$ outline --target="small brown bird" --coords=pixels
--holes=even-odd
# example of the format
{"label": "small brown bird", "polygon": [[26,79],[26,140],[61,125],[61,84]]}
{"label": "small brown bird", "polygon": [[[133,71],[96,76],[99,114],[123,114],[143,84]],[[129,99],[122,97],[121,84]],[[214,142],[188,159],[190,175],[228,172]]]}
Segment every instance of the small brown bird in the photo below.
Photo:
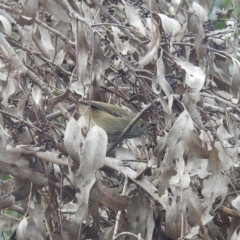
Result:
{"label": "small brown bird", "polygon": [[[114,105],[96,101],[91,101],[91,106],[92,116],[91,114],[92,119],[95,123],[97,125],[104,129],[110,138],[117,138],[124,130],[129,124],[136,115],[120,107]],[[138,137],[146,133],[144,127],[144,121],[140,119],[130,130],[123,138],[133,138]],[[88,108],[89,104],[88,102],[80,102],[80,110],[84,117],[87,123],[89,120],[89,112],[90,112]]]}

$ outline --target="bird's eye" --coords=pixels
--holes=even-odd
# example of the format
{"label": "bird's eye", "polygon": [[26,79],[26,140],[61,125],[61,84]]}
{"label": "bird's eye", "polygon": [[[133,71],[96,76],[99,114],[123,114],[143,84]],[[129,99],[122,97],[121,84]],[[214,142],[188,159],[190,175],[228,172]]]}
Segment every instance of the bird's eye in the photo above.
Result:
{"label": "bird's eye", "polygon": [[142,122],[140,126],[142,129],[144,127],[144,123]]}

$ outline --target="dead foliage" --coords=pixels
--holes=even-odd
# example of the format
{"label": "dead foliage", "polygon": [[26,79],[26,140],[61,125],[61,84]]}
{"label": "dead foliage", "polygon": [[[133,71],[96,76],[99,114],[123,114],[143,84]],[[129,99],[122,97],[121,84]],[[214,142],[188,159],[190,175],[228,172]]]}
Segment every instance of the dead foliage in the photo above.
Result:
{"label": "dead foliage", "polygon": [[[235,240],[240,238],[239,227],[240,208],[239,161],[240,109],[239,105],[240,65],[238,59],[239,23],[235,13],[237,1],[232,1],[232,7],[213,12],[212,0],[189,1],[105,0],[70,1],[65,0],[19,1],[0,1],[0,142],[0,168],[1,174],[0,193],[0,226],[3,231],[12,230],[9,239],[148,239],[222,239]],[[92,100],[110,103],[137,114],[136,120],[143,119],[147,135],[140,138],[126,139],[122,135],[116,139],[109,139],[105,131],[96,125],[89,129],[89,124],[81,114],[78,103],[82,100]],[[216,29],[218,21],[223,23],[224,27]]]}

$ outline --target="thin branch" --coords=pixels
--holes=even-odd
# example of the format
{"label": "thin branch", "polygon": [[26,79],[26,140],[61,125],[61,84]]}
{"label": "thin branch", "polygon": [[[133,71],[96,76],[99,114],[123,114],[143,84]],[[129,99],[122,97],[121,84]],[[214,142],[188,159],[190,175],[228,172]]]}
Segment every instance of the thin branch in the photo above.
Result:
{"label": "thin branch", "polygon": [[103,14],[112,21],[114,22],[112,23],[118,24],[122,31],[131,39],[136,43],[140,45],[141,46],[143,46],[146,42],[147,44],[148,40],[143,42],[133,36],[126,28],[120,26],[123,25],[108,12],[106,10],[102,4],[97,0],[92,0],[97,7],[101,10],[102,14]]}
{"label": "thin branch", "polygon": [[220,97],[216,96],[212,94],[205,93],[201,93],[201,96],[210,98],[221,102],[227,105],[228,106],[232,107],[233,109],[234,110],[238,112],[239,114],[240,112],[240,108],[228,101]]}
{"label": "thin branch", "polygon": [[18,145],[14,147],[12,147],[9,145],[8,144],[7,151],[8,152],[16,154],[20,154],[24,156],[28,156],[35,157],[43,161],[48,162],[49,162],[65,166],[68,166],[68,160],[67,158],[63,156],[60,159],[59,155],[49,151],[44,151],[39,148],[35,147],[30,147],[26,145]]}
{"label": "thin branch", "polygon": [[1,113],[17,120],[30,128],[37,130],[40,134],[41,133],[43,132],[42,129],[39,128],[35,126],[24,120],[20,117],[13,114],[12,114],[0,109],[0,113]]}
{"label": "thin branch", "polygon": [[160,102],[160,100],[158,99],[156,99],[152,101],[153,102],[149,104],[144,107],[145,108],[141,110],[134,118],[125,129],[117,138],[108,148],[107,150],[107,154],[109,154],[118,144],[123,138],[131,129],[144,114],[146,112],[150,109],[156,104]]}

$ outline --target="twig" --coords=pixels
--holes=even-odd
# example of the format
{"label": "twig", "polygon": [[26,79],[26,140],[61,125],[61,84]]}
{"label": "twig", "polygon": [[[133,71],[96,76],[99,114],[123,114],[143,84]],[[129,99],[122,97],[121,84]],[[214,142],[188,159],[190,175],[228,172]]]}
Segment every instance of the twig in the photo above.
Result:
{"label": "twig", "polygon": [[[28,70],[26,75],[31,79],[33,83],[37,85],[43,92],[44,94],[45,92],[47,96],[51,98],[55,97],[54,96],[50,89],[48,87],[39,77],[35,75],[32,71]],[[59,109],[62,114],[64,118],[68,119],[70,118],[70,114],[68,112],[63,106],[61,103],[58,103],[54,106]]]}
{"label": "twig", "polygon": [[106,156],[104,165],[107,167],[109,167],[121,173],[126,176],[130,179],[136,184],[142,188],[159,203],[161,204],[164,209],[166,209],[167,205],[163,198],[158,196],[158,191],[149,181],[144,178],[143,178],[140,180],[135,179],[136,173],[135,171],[127,167],[119,166],[119,161],[116,159],[108,157],[107,158]]}
{"label": "twig", "polygon": [[42,130],[41,129],[37,127],[22,119],[21,118],[21,117],[14,115],[5,111],[0,109],[0,113],[2,113],[9,116],[10,117],[16,119],[20,122],[21,122],[25,125],[38,131],[40,132],[38,133],[42,133]]}
{"label": "twig", "polygon": [[[0,32],[0,47],[3,49],[4,53],[4,57],[8,60],[10,59],[11,61],[10,62],[13,68],[18,70],[18,75],[21,76],[28,76],[32,81],[35,84],[44,92],[42,93],[46,93],[48,97],[52,98],[54,96],[53,95],[51,91],[47,85],[39,78],[38,77],[35,73],[28,69],[26,67],[19,58],[17,54],[15,53],[13,49]],[[63,104],[59,103],[55,105],[61,112],[64,117],[68,119],[70,118],[70,114],[67,111],[62,105]]]}
{"label": "twig", "polygon": [[136,174],[135,179],[137,180],[141,178],[145,172],[149,169],[151,169],[151,167],[147,165],[146,166],[143,170],[142,170]]}
{"label": "twig", "polygon": [[115,23],[99,23],[97,24],[93,24],[92,27],[105,26],[109,26],[107,25],[112,26],[117,26],[121,28],[125,28],[134,32],[137,34],[139,34],[146,38],[150,41],[151,39],[149,37],[145,36],[141,33],[135,29],[125,26],[121,24]]}
{"label": "twig", "polygon": [[28,199],[29,200],[27,205],[27,209],[24,217],[27,217],[29,213],[31,203],[33,195],[33,183],[31,182],[30,186],[30,190],[29,194]]}
{"label": "twig", "polygon": [[[210,109],[219,113],[220,113],[224,114],[225,112],[223,108],[213,105],[207,103],[203,103],[203,107]],[[232,107],[228,107],[225,109],[229,112],[232,112],[234,109]]]}
{"label": "twig", "polygon": [[[56,112],[46,115],[46,118],[50,121],[63,115],[62,114],[60,111],[56,111]],[[66,110],[70,112],[76,109],[76,106],[77,105],[73,104],[71,105],[67,107],[66,106]]]}
{"label": "twig", "polygon": [[201,93],[201,96],[211,98],[215,100],[217,100],[231,107],[239,113],[240,113],[240,109],[236,106],[228,101],[221,98],[212,94],[205,93]]}
{"label": "twig", "polygon": [[70,76],[74,75],[72,73],[65,70],[65,69],[51,61],[51,60],[43,56],[44,55],[40,52],[35,51],[24,46],[19,42],[10,36],[9,36],[0,29],[0,31],[6,35],[8,39],[9,43],[10,43],[15,47],[17,47],[25,51],[31,55],[33,55],[39,58],[43,61],[50,65],[50,66],[54,66],[55,68],[60,70],[63,73],[69,76]]}
{"label": "twig", "polygon": [[117,138],[110,146],[107,150],[107,154],[109,154],[118,144],[123,138],[131,129],[138,120],[142,117],[145,112],[146,112],[153,106],[157,103],[161,102],[160,101],[159,99],[155,99],[154,101],[153,99],[153,102],[149,104],[136,115],[136,116],[129,124],[125,129]]}
{"label": "twig", "polygon": [[[121,211],[118,211],[116,218],[116,221],[113,235],[113,239],[117,239],[117,232],[120,218],[121,214]],[[128,178],[126,175],[125,180],[122,193],[121,195],[125,195],[126,191],[126,189],[128,182]]]}
{"label": "twig", "polygon": [[119,234],[115,237],[117,238],[114,238],[114,240],[118,239],[118,237],[125,235],[131,236],[136,238],[140,240],[144,240],[144,239],[140,237],[139,239],[139,236],[130,232],[123,232]]}
{"label": "twig", "polygon": [[217,209],[228,215],[229,216],[233,217],[237,217],[240,218],[240,212],[223,206],[221,206]]}
{"label": "twig", "polygon": [[21,215],[25,215],[25,211],[24,208],[23,208],[19,206],[14,204],[15,205],[13,205],[7,209],[9,209],[15,211],[18,213],[23,214]]}
{"label": "twig", "polygon": [[62,156],[61,159],[58,154],[53,153],[49,151],[41,152],[40,150],[42,149],[34,147],[25,145],[18,145],[15,147],[11,147],[9,144],[7,147],[7,152],[9,152],[15,154],[19,154],[25,156],[30,156],[35,157],[43,161],[48,162],[49,162],[65,166],[68,166],[68,162],[67,158]]}
{"label": "twig", "polygon": [[66,44],[71,44],[69,45],[75,46],[75,42],[74,42],[70,40],[59,32],[59,31],[56,30],[44,23],[37,18],[35,18],[35,22],[45,28],[49,31],[51,32],[63,40]]}
{"label": "twig", "polygon": [[104,15],[112,21],[114,22],[112,23],[118,24],[122,31],[131,39],[136,43],[142,46],[144,46],[142,45],[146,43],[150,40],[148,40],[144,42],[141,41],[133,36],[126,28],[122,28],[121,25],[121,23],[116,19],[108,12],[106,10],[100,2],[96,0],[92,0],[94,4],[98,7],[99,7],[99,8]]}

